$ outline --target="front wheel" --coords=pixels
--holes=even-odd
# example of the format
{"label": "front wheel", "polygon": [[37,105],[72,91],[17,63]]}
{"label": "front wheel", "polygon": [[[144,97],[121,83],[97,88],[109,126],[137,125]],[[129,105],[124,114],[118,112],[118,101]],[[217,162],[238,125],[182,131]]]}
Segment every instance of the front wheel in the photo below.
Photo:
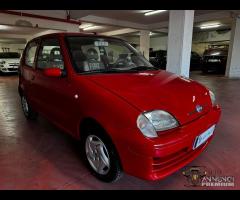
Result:
{"label": "front wheel", "polygon": [[122,172],[120,162],[112,143],[104,134],[99,133],[96,129],[92,128],[84,138],[85,156],[88,166],[94,175],[99,179],[105,182],[112,182],[116,181],[121,178]]}
{"label": "front wheel", "polygon": [[21,103],[23,112],[26,118],[31,120],[35,120],[37,118],[38,114],[38,113],[33,110],[29,104],[25,96],[23,94],[21,97]]}

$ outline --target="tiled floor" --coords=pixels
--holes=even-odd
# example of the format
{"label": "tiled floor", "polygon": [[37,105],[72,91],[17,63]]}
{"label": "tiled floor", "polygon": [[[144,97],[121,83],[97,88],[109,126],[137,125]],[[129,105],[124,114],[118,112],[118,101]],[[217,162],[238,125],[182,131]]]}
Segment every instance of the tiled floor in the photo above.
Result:
{"label": "tiled floor", "polygon": [[[83,164],[80,157],[74,141],[68,136],[41,117],[35,122],[30,122],[26,121],[21,110],[17,89],[18,80],[18,76],[5,76],[0,78],[0,189],[142,189],[192,189],[192,187],[186,187],[187,181],[180,170],[164,180],[153,182],[141,180],[124,174],[123,178],[118,182],[109,184],[98,181],[90,174]],[[221,76],[204,76],[196,72],[190,77],[199,81],[207,86],[216,93],[217,98],[222,107],[222,117],[217,129],[217,134],[208,147],[197,159],[192,162],[189,166],[205,166],[210,170],[222,171],[222,176],[234,176],[235,180],[235,187],[230,189],[240,189],[240,107],[240,80],[231,80]],[[201,187],[193,189],[210,189]],[[220,189],[228,189],[228,187],[223,187]],[[214,187],[211,189],[218,189],[218,187]]]}

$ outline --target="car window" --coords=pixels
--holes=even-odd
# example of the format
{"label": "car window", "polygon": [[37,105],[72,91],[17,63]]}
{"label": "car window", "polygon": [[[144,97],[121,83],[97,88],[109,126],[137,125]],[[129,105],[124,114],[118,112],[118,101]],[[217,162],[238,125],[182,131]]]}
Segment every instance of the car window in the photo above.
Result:
{"label": "car window", "polygon": [[6,58],[7,59],[11,59],[11,58],[15,59],[16,58],[20,58],[20,54],[16,52],[1,52],[0,55],[0,59]]}
{"label": "car window", "polygon": [[34,62],[37,48],[37,44],[35,41],[30,43],[29,44],[26,50],[25,63],[27,65],[31,67],[35,66],[34,65]]}
{"label": "car window", "polygon": [[126,72],[126,70],[132,71],[133,69],[138,70],[153,70],[154,67],[141,55],[132,47],[125,42],[121,40],[111,38],[93,37],[70,36],[66,39],[69,50],[70,50],[70,54],[74,68],[77,73],[92,72],[104,72],[102,73],[109,72]]}
{"label": "car window", "polygon": [[41,69],[52,68],[59,68],[63,70],[64,68],[64,63],[63,58],[61,52],[60,45],[58,39],[54,38],[48,38],[50,39],[45,39],[42,41],[38,55],[37,64],[37,68]]}

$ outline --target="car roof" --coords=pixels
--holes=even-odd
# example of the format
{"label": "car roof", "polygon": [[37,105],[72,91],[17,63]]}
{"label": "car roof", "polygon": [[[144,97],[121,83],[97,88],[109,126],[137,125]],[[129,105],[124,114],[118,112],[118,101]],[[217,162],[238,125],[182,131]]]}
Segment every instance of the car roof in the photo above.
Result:
{"label": "car roof", "polygon": [[29,41],[30,42],[34,40],[39,39],[46,37],[54,36],[56,37],[60,36],[64,37],[65,36],[81,36],[86,37],[84,36],[88,37],[90,36],[91,37],[98,37],[105,38],[116,39],[122,41],[126,41],[124,40],[119,38],[108,36],[98,34],[90,33],[74,32],[57,32],[59,33],[54,33],[46,34],[36,37]]}

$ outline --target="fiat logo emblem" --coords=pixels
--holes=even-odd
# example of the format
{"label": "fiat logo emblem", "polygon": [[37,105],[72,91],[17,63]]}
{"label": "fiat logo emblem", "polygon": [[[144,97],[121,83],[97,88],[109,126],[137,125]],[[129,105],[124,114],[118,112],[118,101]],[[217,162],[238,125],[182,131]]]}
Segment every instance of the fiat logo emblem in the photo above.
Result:
{"label": "fiat logo emblem", "polygon": [[202,112],[203,108],[202,106],[198,105],[196,106],[196,110],[198,113]]}

